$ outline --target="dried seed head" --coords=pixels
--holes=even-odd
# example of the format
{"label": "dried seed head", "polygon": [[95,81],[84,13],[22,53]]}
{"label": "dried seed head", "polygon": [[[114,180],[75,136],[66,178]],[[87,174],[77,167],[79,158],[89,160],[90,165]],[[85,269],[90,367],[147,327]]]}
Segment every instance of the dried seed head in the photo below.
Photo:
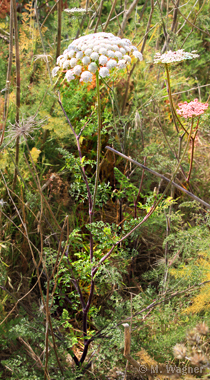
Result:
{"label": "dried seed head", "polygon": [[179,359],[183,359],[185,358],[187,349],[186,348],[183,344],[176,344],[173,349],[173,351],[175,358]]}
{"label": "dried seed head", "polygon": [[206,326],[205,322],[198,324],[195,328],[198,333],[202,335],[207,335],[209,331],[209,329],[207,325]]}
{"label": "dried seed head", "polygon": [[201,339],[200,335],[195,331],[197,330],[193,330],[189,332],[188,332],[187,336],[187,340],[190,345],[195,345],[200,343]]}
{"label": "dried seed head", "polygon": [[29,137],[32,139],[31,133],[40,128],[41,126],[47,119],[36,121],[34,116],[30,116],[30,117],[26,119],[22,118],[22,120],[18,122],[20,123],[15,125],[11,124],[10,125],[6,133],[7,138],[11,141],[10,142],[17,139],[18,138],[20,138],[20,143],[22,139],[22,138],[26,139]]}
{"label": "dried seed head", "polygon": [[207,361],[205,356],[201,353],[195,353],[190,359],[190,360],[193,365],[198,365],[196,366],[201,365],[206,363],[206,361]]}

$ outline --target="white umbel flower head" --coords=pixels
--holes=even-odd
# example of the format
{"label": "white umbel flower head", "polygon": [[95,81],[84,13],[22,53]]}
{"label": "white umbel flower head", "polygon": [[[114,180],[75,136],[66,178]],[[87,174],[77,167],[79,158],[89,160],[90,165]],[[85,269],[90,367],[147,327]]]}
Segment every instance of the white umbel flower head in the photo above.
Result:
{"label": "white umbel flower head", "polygon": [[86,9],[80,8],[70,8],[72,9],[67,8],[63,10],[65,11],[64,12],[75,15],[78,15],[86,13]]}
{"label": "white umbel flower head", "polygon": [[92,73],[89,71],[86,71],[82,72],[80,79],[81,82],[85,82],[85,83],[93,81],[92,80]]}
{"label": "white umbel flower head", "polygon": [[142,60],[142,55],[135,46],[134,47],[128,39],[122,39],[119,37],[115,36],[111,33],[99,32],[101,33],[95,33],[83,36],[73,41],[64,52],[57,60],[57,66],[53,70],[53,75],[55,76],[59,69],[63,74],[65,69],[72,68],[72,70],[68,70],[65,76],[68,81],[75,79],[74,76],[79,77],[80,82],[88,82],[92,81],[92,75],[98,71],[101,78],[109,77],[111,71],[122,69],[124,69],[134,60]]}
{"label": "white umbel flower head", "polygon": [[161,55],[160,53],[156,53],[154,59],[154,63],[162,63],[166,64],[175,63],[190,59],[198,58],[199,56],[197,53],[196,55],[194,50],[192,53],[186,52],[182,49],[179,50],[175,51],[169,51]]}

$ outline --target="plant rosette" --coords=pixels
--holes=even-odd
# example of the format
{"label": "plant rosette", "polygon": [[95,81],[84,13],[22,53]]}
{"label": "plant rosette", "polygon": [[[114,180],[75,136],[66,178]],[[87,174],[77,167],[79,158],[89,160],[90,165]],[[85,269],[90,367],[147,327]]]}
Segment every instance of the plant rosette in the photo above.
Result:
{"label": "plant rosette", "polygon": [[104,78],[109,77],[112,72],[117,69],[125,69],[130,64],[132,60],[141,60],[143,59],[142,55],[135,46],[131,44],[130,40],[117,37],[110,33],[101,32],[84,36],[83,36],[73,41],[63,53],[62,55],[57,58],[57,66],[53,68],[52,75],[54,78],[58,74],[64,75],[64,79],[69,82],[75,79],[79,79],[79,81],[83,83],[92,82],[93,76],[97,71],[100,78]]}

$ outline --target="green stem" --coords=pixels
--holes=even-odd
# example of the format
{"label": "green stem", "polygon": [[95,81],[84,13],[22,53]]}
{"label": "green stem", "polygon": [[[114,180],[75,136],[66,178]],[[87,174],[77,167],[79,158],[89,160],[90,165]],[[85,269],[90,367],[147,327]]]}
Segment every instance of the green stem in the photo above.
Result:
{"label": "green stem", "polygon": [[96,171],[95,184],[93,202],[92,211],[93,213],[94,209],[96,201],[96,197],[97,193],[99,176],[100,166],[100,160],[101,142],[101,102],[100,97],[99,78],[99,74],[97,70],[96,72],[96,81],[97,97],[97,101],[98,105],[97,109],[98,113],[98,130],[97,149],[97,154]]}
{"label": "green stem", "polygon": [[171,108],[172,115],[175,126],[177,133],[179,132],[178,129],[177,124],[177,120],[183,130],[188,134],[187,130],[185,128],[181,122],[177,114],[173,103],[171,91],[170,79],[169,68],[167,63],[165,63],[166,75],[167,75],[168,89],[169,100]]}
{"label": "green stem", "polygon": [[[196,134],[195,132],[194,136],[191,136],[192,145],[191,150],[190,165],[188,176],[186,182],[190,183],[189,182],[192,170],[193,163],[194,153],[194,146]],[[191,127],[192,129],[193,127],[193,118],[192,116]]]}

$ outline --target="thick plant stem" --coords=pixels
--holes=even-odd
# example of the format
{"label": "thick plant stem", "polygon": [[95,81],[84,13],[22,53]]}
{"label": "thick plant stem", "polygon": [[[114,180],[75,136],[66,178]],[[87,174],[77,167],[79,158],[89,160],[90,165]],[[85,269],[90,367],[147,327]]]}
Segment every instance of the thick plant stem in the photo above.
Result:
{"label": "thick plant stem", "polygon": [[[194,156],[195,144],[195,140],[198,130],[198,126],[200,118],[199,116],[196,127],[196,133],[195,131],[194,136],[191,137],[192,145],[191,149],[190,166],[188,176],[186,182],[188,182],[189,185],[189,182],[192,170]],[[193,116],[192,118],[191,126],[193,129]]]}
{"label": "thick plant stem", "polygon": [[[192,170],[194,155],[194,151],[195,139],[197,132],[197,130],[194,135],[194,136],[191,137],[192,146],[191,149],[190,166],[189,171],[186,182],[189,183],[190,178]],[[193,128],[193,118],[192,116],[191,124],[191,128]],[[198,121],[199,123],[199,120]],[[198,127],[198,124],[197,125]]]}
{"label": "thick plant stem", "polygon": [[194,147],[195,139],[193,136],[191,139],[192,144],[191,151],[190,163],[190,167],[188,175],[186,182],[190,183],[189,182],[192,170],[194,155]]}
{"label": "thick plant stem", "polygon": [[[78,281],[74,278],[73,271],[71,270],[72,279],[71,280],[80,298],[80,302],[82,307],[83,313],[83,329],[84,347],[82,355],[79,361],[75,356],[73,358],[77,366],[80,366],[84,361],[87,355],[89,345],[93,339],[87,339],[87,330],[88,314],[91,304],[94,292],[94,273],[92,267],[91,272],[91,283],[89,295],[86,304],[83,297]],[[76,133],[65,111],[61,102],[60,95],[59,93],[59,103],[61,107],[69,125],[75,137],[81,165],[81,171],[83,178],[86,185],[88,195],[89,211],[89,225],[91,226],[92,222],[93,212],[93,203],[87,176],[85,170],[84,166],[82,163],[82,153],[79,140],[84,127],[84,125],[79,134]],[[99,155],[96,156],[100,158],[100,142],[101,120],[100,102],[99,85],[99,79],[97,75],[97,89],[98,103],[99,117],[98,115],[99,123],[99,135],[98,148],[97,152]],[[93,237],[90,229],[90,262],[93,263]],[[97,161],[98,165],[97,167],[99,168],[99,158]],[[97,191],[97,186],[94,190]],[[97,171],[97,172],[99,176],[99,171]],[[96,182],[98,183],[98,179]]]}
{"label": "thick plant stem", "polygon": [[172,116],[175,126],[177,133],[179,132],[177,124],[177,120],[183,130],[188,134],[187,130],[185,129],[178,116],[174,107],[173,101],[172,98],[171,88],[170,81],[170,77],[168,64],[166,62],[165,66],[167,78],[168,88],[168,93],[169,99],[172,115]]}
{"label": "thick plant stem", "polygon": [[98,116],[98,131],[97,150],[97,154],[96,173],[95,184],[93,202],[92,211],[94,211],[94,209],[96,201],[96,197],[97,193],[99,176],[100,166],[100,160],[101,142],[101,102],[100,97],[99,78],[99,74],[97,70],[96,73],[96,82],[97,96],[98,108],[97,106]]}

